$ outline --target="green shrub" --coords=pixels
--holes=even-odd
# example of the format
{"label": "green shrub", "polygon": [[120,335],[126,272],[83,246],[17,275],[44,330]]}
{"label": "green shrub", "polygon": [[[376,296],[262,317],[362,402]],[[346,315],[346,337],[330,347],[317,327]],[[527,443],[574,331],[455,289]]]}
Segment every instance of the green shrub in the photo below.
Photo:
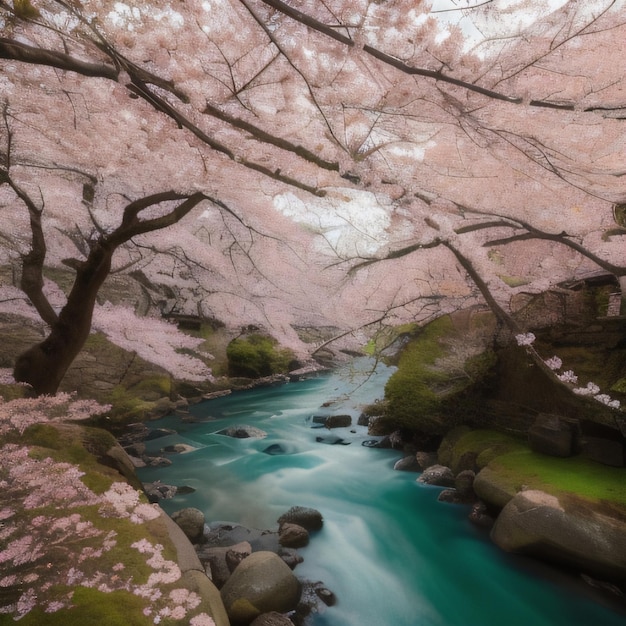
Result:
{"label": "green shrub", "polygon": [[279,373],[285,373],[289,371],[293,358],[293,353],[287,349],[280,349],[275,338],[258,334],[252,334],[245,337],[240,337],[231,341],[227,347],[228,369],[230,376],[237,377],[257,378]]}

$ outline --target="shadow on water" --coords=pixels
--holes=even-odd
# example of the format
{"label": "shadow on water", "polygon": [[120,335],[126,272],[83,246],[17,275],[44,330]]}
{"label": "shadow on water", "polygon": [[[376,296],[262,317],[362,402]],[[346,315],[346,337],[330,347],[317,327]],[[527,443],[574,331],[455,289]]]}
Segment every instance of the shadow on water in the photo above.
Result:
{"label": "shadow on water", "polygon": [[[305,560],[295,571],[300,577],[324,582],[338,596],[338,604],[313,617],[312,626],[349,626],[378,625],[401,626],[624,626],[626,615],[592,600],[591,591],[545,568],[499,551],[467,518],[468,508],[436,502],[439,489],[415,483],[416,474],[393,471],[398,452],[363,447],[362,441],[369,438],[365,427],[352,426],[331,431],[350,445],[329,445],[315,441],[322,431],[311,427],[311,415],[349,413],[356,419],[361,405],[379,398],[392,369],[379,365],[364,385],[360,382],[368,375],[369,361],[363,360],[347,374],[342,372],[283,386],[236,393],[195,406],[192,410],[201,423],[183,423],[170,416],[154,425],[176,429],[179,434],[148,442],[150,452],[179,441],[195,447],[195,451],[170,457],[174,463],[168,468],[140,469],[140,479],[194,487],[195,491],[161,503],[168,513],[190,505],[203,510],[208,521],[230,521],[257,528],[275,528],[277,518],[293,505],[311,506],[323,512],[324,526],[301,553]],[[236,439],[217,433],[227,426],[249,424],[268,432],[264,439]],[[278,446],[272,454],[265,452],[270,446]],[[337,400],[327,408],[321,405]]]}

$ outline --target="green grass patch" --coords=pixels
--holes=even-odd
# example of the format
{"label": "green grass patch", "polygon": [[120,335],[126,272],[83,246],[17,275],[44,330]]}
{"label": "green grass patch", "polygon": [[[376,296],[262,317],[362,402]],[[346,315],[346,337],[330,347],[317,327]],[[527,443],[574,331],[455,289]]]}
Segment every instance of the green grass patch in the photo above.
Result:
{"label": "green grass patch", "polygon": [[[476,466],[480,469],[488,464],[494,459],[504,454],[527,449],[525,444],[518,439],[504,433],[492,430],[476,429],[464,434],[451,444],[447,464],[454,469],[460,462],[462,458],[472,454],[476,455]],[[445,438],[441,448],[446,446]]]}
{"label": "green grass patch", "polygon": [[491,461],[490,466],[507,482],[518,489],[523,485],[529,488],[541,490],[554,495],[565,494],[574,494],[593,501],[606,501],[626,506],[626,485],[624,469],[606,466],[581,457],[559,458],[535,453],[528,449],[522,449],[499,456]]}

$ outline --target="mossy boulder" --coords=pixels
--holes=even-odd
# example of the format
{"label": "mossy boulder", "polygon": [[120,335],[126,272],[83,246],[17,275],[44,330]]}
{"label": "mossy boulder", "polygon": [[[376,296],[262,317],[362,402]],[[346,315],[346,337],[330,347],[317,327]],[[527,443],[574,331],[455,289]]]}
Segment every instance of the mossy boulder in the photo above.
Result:
{"label": "mossy boulder", "polygon": [[490,348],[495,330],[495,321],[491,313],[475,311],[464,311],[441,317],[420,329],[405,347],[398,359],[398,369],[390,378],[385,389],[386,403],[384,421],[398,427],[433,435],[442,435],[458,424],[475,422],[481,409],[478,400],[478,393],[496,361],[495,352]]}
{"label": "mossy boulder", "polygon": [[290,350],[280,347],[273,337],[257,333],[253,333],[233,339],[228,345],[226,352],[228,360],[228,375],[234,377],[259,378],[288,372],[294,364],[294,355]]}

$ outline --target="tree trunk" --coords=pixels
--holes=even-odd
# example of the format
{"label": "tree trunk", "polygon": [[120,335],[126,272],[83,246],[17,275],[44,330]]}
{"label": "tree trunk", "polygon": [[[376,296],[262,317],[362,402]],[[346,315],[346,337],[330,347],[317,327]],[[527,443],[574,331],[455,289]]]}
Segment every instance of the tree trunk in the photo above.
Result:
{"label": "tree trunk", "polygon": [[112,254],[115,248],[100,242],[93,247],[86,261],[78,267],[76,278],[68,299],[56,322],[51,325],[50,333],[46,338],[17,357],[14,370],[15,381],[29,383],[37,395],[54,395],[68,369],[83,347],[89,335],[97,293],[110,271]]}

